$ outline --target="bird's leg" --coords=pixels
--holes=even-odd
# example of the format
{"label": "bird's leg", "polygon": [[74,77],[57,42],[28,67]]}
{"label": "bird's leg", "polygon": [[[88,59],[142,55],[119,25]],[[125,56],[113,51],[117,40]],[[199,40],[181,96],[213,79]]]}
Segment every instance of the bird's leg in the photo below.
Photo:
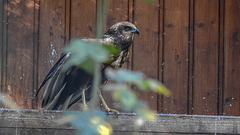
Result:
{"label": "bird's leg", "polygon": [[87,107],[85,95],[85,89],[83,89],[82,92],[82,97],[83,109],[85,112],[88,108]]}
{"label": "bird's leg", "polygon": [[119,114],[119,111],[118,111],[114,109],[110,109],[106,103],[101,93],[101,91],[99,91],[99,96],[102,103],[106,111],[111,112],[112,112],[117,115]]}

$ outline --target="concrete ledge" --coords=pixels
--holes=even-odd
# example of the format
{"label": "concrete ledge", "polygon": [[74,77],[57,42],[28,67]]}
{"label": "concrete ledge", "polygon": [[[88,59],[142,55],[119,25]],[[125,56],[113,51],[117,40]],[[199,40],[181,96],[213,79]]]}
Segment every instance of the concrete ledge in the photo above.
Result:
{"label": "concrete ledge", "polygon": [[[222,116],[214,116],[192,115],[170,115],[162,114],[158,115],[156,122],[149,122],[147,121],[143,122],[137,115],[131,114],[126,113],[124,114],[120,114],[118,118],[115,118],[115,116],[111,115],[108,116],[108,120],[112,125],[114,130],[114,134],[131,134],[134,132],[139,132],[139,134],[178,134],[176,135],[185,134],[240,134],[240,117]],[[63,117],[61,111],[32,110],[18,110],[4,109],[0,109],[0,135],[12,135],[31,134],[37,135],[41,134],[48,135],[74,135],[74,128],[69,124],[62,124],[57,121]]]}

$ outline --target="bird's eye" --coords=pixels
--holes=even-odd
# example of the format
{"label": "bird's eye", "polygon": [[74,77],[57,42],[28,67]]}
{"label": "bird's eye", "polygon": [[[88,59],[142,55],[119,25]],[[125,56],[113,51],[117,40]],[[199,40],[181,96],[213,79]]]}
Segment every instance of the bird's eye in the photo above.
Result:
{"label": "bird's eye", "polygon": [[128,31],[133,30],[133,28],[129,26],[124,26],[124,30]]}

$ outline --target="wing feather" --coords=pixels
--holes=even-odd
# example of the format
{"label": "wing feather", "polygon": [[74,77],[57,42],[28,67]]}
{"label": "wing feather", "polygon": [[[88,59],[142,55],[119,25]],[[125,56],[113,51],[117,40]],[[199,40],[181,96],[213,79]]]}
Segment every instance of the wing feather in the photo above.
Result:
{"label": "wing feather", "polygon": [[[43,95],[42,107],[43,107],[50,110],[63,110],[68,108],[82,98],[82,90],[85,90],[86,98],[88,102],[91,98],[91,89],[93,78],[93,76],[89,74],[82,69],[74,66],[69,68],[67,71],[64,71],[63,68],[66,62],[70,58],[71,54],[69,53],[65,53],[67,54],[63,54],[50,71],[45,78],[41,85],[36,94],[37,95],[43,86],[46,85],[45,88]],[[122,51],[119,55],[115,56],[114,57],[110,63],[104,64],[102,66],[102,74],[104,70],[107,66],[117,67],[115,68],[121,67],[121,65],[125,60],[125,56],[127,55],[127,51]],[[83,38],[82,40],[89,43],[93,43],[113,45],[114,40],[110,37],[102,39],[95,39]],[[106,82],[106,79],[103,74],[103,80],[105,80],[101,82]]]}

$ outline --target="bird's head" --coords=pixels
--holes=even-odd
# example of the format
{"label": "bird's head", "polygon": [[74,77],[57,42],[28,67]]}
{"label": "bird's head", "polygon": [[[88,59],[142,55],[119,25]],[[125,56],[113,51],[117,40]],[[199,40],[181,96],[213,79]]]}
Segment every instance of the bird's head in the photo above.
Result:
{"label": "bird's head", "polygon": [[139,36],[139,31],[134,24],[133,24],[129,22],[123,21],[124,22],[119,22],[110,27],[108,31],[103,35],[106,37],[113,37],[115,41],[115,44],[120,45],[121,45],[121,49],[125,48],[126,47],[130,46],[130,45],[134,38],[134,34],[138,34]]}

